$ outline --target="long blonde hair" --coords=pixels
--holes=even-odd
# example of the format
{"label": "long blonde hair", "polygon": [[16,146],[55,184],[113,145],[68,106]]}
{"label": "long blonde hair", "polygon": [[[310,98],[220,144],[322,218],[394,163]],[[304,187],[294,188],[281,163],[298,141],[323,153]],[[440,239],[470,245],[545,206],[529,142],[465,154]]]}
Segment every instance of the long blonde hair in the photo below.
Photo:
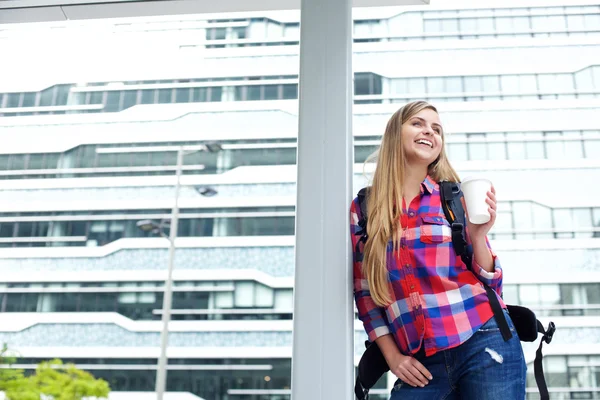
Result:
{"label": "long blonde hair", "polygon": [[[383,307],[392,303],[387,272],[387,246],[391,237],[396,248],[399,240],[399,225],[402,208],[404,177],[406,159],[401,138],[401,129],[403,124],[413,116],[425,109],[431,109],[437,113],[437,108],[424,101],[417,101],[407,104],[393,114],[388,123],[379,148],[366,162],[376,158],[377,162],[367,203],[368,217],[367,227],[368,237],[364,249],[363,272],[368,281],[371,296],[377,305]],[[450,164],[445,151],[445,139],[442,131],[442,149],[438,158],[428,167],[428,175],[437,182],[444,180],[459,182],[459,177]]]}

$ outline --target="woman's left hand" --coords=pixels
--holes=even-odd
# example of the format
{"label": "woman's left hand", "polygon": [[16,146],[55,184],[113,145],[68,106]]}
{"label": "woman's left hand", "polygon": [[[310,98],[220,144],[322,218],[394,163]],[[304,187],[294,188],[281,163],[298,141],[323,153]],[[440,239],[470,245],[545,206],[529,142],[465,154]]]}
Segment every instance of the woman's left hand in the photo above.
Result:
{"label": "woman's left hand", "polygon": [[486,236],[494,224],[496,219],[496,215],[497,205],[495,188],[492,186],[490,191],[487,192],[487,197],[486,201],[488,205],[488,211],[490,214],[490,219],[487,223],[483,224],[472,224],[469,220],[467,209],[465,203],[464,198],[461,198],[461,201],[466,214],[467,222],[467,228],[471,241],[485,240]]}

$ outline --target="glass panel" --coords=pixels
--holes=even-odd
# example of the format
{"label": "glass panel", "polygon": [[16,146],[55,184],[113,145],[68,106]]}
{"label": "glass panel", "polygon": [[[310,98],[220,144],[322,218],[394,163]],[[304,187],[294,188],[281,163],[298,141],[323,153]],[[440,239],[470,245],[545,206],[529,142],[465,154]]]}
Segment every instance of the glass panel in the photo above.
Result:
{"label": "glass panel", "polygon": [[519,285],[519,298],[522,306],[527,306],[534,307],[540,303],[540,296],[539,292],[538,285],[528,284]]}
{"label": "glass panel", "polygon": [[248,86],[247,89],[247,100],[261,100],[261,86],[253,85],[255,86]]}
{"label": "glass panel", "polygon": [[193,88],[192,91],[192,101],[195,102],[206,102],[207,100],[207,88]]}
{"label": "glass panel", "polygon": [[513,202],[512,206],[513,212],[513,218],[516,225],[515,230],[519,231],[523,231],[523,233],[517,233],[516,236],[517,239],[534,239],[533,235],[530,233],[533,229],[532,212],[531,202]]}
{"label": "glass panel", "polygon": [[354,90],[355,95],[366,95],[371,94],[371,80],[372,74],[368,73],[369,74],[361,73],[355,74],[354,85],[355,85]]}
{"label": "glass panel", "polygon": [[99,105],[103,104],[103,102],[104,92],[92,92],[90,95],[90,99],[89,104],[94,104]]}
{"label": "glass panel", "polygon": [[448,138],[448,143],[446,146],[448,154],[449,159],[453,162],[460,161],[464,161],[468,160],[468,149],[466,141],[467,136],[464,134],[451,134]]}
{"label": "glass panel", "polygon": [[158,103],[160,104],[171,103],[172,101],[172,95],[173,89],[159,89],[158,92]]}
{"label": "glass panel", "polygon": [[487,147],[488,151],[487,153],[490,160],[507,160],[507,152],[504,133],[487,133],[486,137],[488,141]]}
{"label": "glass panel", "polygon": [[520,92],[519,79],[520,78],[516,75],[504,75],[500,77],[501,79],[502,92],[505,94],[509,94],[516,93]]}
{"label": "glass panel", "polygon": [[[539,239],[542,238],[547,238],[549,239],[553,237],[553,233],[551,232],[553,228],[552,219],[552,214],[551,209],[545,206],[533,202],[531,206],[533,226],[536,232],[535,237]],[[538,233],[540,232],[546,232],[544,233]]]}
{"label": "glass panel", "polygon": [[283,99],[297,99],[298,97],[297,89],[297,85],[295,84],[285,84],[287,85],[283,85]]}
{"label": "glass panel", "polygon": [[593,236],[590,228],[592,227],[592,214],[590,208],[579,208],[573,210],[573,214],[574,228],[577,230],[582,230],[582,232],[575,233],[575,237],[580,238],[590,238]]}
{"label": "glass panel", "polygon": [[542,132],[529,132],[526,137],[527,141],[525,145],[526,149],[527,159],[545,159],[545,154],[544,143],[540,139],[544,138]]}
{"label": "glass panel", "polygon": [[426,87],[425,78],[410,78],[412,79],[408,79],[408,89],[410,93],[417,94],[422,94],[426,93]]}
{"label": "glass panel", "polygon": [[235,287],[235,307],[254,307],[255,287],[254,282],[236,282]]}
{"label": "glass panel", "polygon": [[477,19],[473,18],[464,18],[459,20],[459,24],[461,33],[471,33],[477,31],[478,27],[477,23]]}
{"label": "glass panel", "polygon": [[278,309],[289,310],[293,310],[293,291],[290,289],[277,289],[275,292],[274,308]]}
{"label": "glass panel", "polygon": [[[561,140],[563,136],[561,132],[547,132],[544,134],[546,141],[547,139],[546,146],[547,159],[564,159],[565,157],[564,141]],[[558,140],[552,140],[553,138]]]}
{"label": "glass panel", "polygon": [[110,112],[114,112],[119,111],[120,100],[121,92],[119,91],[111,91],[107,93],[107,98],[105,107],[105,111]]}
{"label": "glass panel", "polygon": [[462,78],[460,77],[447,77],[449,78],[445,78],[446,88],[446,92],[451,93],[461,93],[465,90],[463,90]]}
{"label": "glass panel", "polygon": [[155,98],[157,91],[152,89],[147,89],[142,91],[142,96],[141,103],[144,104],[151,104],[155,103]]}
{"label": "glass panel", "polygon": [[483,76],[482,79],[483,88],[485,92],[500,92],[500,81],[499,76]]}
{"label": "glass panel", "polygon": [[274,304],[274,292],[272,288],[263,285],[256,282],[255,286],[256,290],[255,295],[256,296],[255,301],[255,306],[258,307],[271,308]]}
{"label": "glass panel", "polygon": [[485,134],[470,134],[468,136],[469,144],[468,142],[469,150],[469,160],[487,160],[488,158],[487,149],[487,145],[485,141]]}
{"label": "glass panel", "polygon": [[428,93],[440,93],[444,92],[444,78],[441,78],[436,77],[432,78],[427,78],[427,88]]}
{"label": "glass panel", "polygon": [[213,102],[218,102],[222,101],[222,95],[223,91],[222,87],[214,87],[210,89],[210,101]]}
{"label": "glass panel", "polygon": [[179,88],[175,90],[176,92],[176,97],[175,102],[179,103],[183,103],[191,101],[190,100],[190,94],[191,90],[188,88]]}
{"label": "glass panel", "polygon": [[569,386],[567,374],[567,369],[566,358],[562,356],[553,356],[549,357],[544,357],[544,374],[545,374],[547,383],[549,387],[567,387]]}
{"label": "glass panel", "polygon": [[540,303],[551,306],[556,306],[561,304],[560,288],[558,284],[540,284],[539,287]]}
{"label": "glass panel", "polygon": [[279,85],[265,85],[264,88],[264,100],[275,100],[279,98],[278,92],[279,88]]}
{"label": "glass panel", "polygon": [[504,285],[503,288],[503,300],[508,304],[519,304],[520,302],[518,296],[518,286],[516,285]]}
{"label": "glass panel", "polygon": [[564,233],[559,232],[556,235],[557,238],[572,238],[573,236],[572,232],[573,226],[573,221],[571,215],[571,210],[567,209],[553,209],[553,218],[555,230],[564,231]]}
{"label": "glass panel", "polygon": [[35,106],[36,99],[37,93],[29,92],[31,93],[24,93],[23,96],[22,103],[22,107],[31,107]]}
{"label": "glass panel", "polygon": [[234,296],[232,292],[219,292],[215,293],[215,307],[218,308],[233,308],[234,306]]}
{"label": "glass panel", "polygon": [[464,77],[465,92],[479,92],[483,91],[482,77],[476,76],[474,77]]}
{"label": "glass panel", "polygon": [[55,91],[55,87],[54,87],[43,90],[41,93],[40,100],[40,106],[49,106],[53,105]]}
{"label": "glass panel", "polygon": [[126,109],[131,107],[137,104],[137,91],[130,90],[128,91],[124,91],[123,94],[123,105],[121,109]]}

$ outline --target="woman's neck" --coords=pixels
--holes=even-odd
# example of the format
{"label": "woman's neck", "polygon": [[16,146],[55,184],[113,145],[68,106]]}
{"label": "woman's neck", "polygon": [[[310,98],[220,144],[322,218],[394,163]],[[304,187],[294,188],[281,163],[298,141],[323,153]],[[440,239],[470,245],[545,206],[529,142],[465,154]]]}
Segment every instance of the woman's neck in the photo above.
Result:
{"label": "woman's neck", "polygon": [[404,184],[403,191],[405,200],[407,203],[409,202],[420,193],[420,185],[425,179],[427,175],[427,169],[420,166],[416,167],[406,166],[404,176]]}
{"label": "woman's neck", "polygon": [[406,166],[404,176],[404,187],[405,191],[408,190],[414,190],[419,188],[421,183],[424,181],[427,176],[428,172],[426,167],[417,166],[410,167],[412,166]]}

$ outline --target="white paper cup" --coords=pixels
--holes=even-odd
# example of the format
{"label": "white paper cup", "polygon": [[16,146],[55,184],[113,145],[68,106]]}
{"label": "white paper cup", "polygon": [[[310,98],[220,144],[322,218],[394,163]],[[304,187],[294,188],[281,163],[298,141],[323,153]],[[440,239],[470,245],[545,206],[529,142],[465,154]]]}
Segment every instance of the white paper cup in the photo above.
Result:
{"label": "white paper cup", "polygon": [[484,224],[488,222],[491,217],[488,210],[489,206],[486,201],[487,197],[487,192],[491,191],[492,183],[491,181],[485,178],[477,177],[469,177],[462,180],[461,186],[464,196],[467,210],[470,222],[474,224]]}

